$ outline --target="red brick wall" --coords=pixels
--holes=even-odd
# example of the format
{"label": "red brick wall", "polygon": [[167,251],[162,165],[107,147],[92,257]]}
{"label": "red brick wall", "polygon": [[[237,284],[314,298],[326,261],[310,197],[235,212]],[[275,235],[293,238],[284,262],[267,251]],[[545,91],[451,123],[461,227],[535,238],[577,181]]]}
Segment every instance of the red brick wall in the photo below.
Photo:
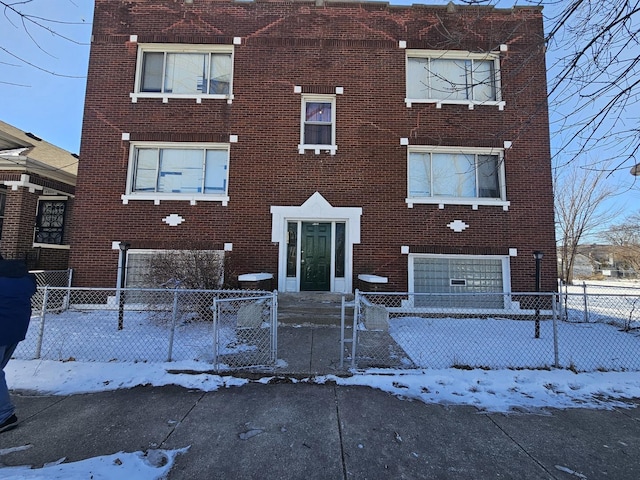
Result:
{"label": "red brick wall", "polygon": [[[300,205],[317,190],[333,205],[363,207],[361,241],[354,249],[354,274],[366,272],[388,276],[390,290],[407,290],[407,257],[399,252],[403,244],[415,251],[437,251],[446,247],[464,253],[490,248],[503,254],[516,247],[519,255],[510,259],[513,291],[534,289],[534,250],[543,250],[543,289],[555,288],[555,247],[542,20],[540,9],[517,8],[512,10],[470,7],[449,13],[446,7],[394,7],[381,3],[332,3],[316,7],[314,2],[266,2],[244,3],[215,0],[196,0],[190,5],[172,1],[97,0],[88,80],[71,256],[77,285],[113,286],[116,282],[118,252],[111,250],[111,241],[129,240],[134,248],[179,248],[187,242],[208,242],[213,249],[232,241],[234,262],[239,272],[266,271],[277,274],[278,245],[272,243],[270,205]],[[123,206],[130,144],[120,139],[125,131],[134,139],[218,141],[232,133],[240,138],[231,147],[228,207],[216,202],[167,202],[133,201]],[[508,140],[514,144],[505,154],[508,212],[497,206],[461,206],[405,205],[407,149],[399,143],[404,136],[413,144],[464,146],[500,146]],[[137,45],[129,42],[129,35],[138,35],[138,42],[231,44],[234,36],[243,38],[234,53],[234,99],[231,105],[222,100],[168,100],[141,98],[134,104],[129,97],[134,85]],[[405,106],[405,50],[398,48],[401,39],[411,48],[496,51],[502,43],[509,46],[501,55],[501,75],[505,108],[455,105],[414,104],[410,109]],[[298,153],[301,97],[293,92],[296,84],[306,91],[332,91],[340,85],[345,93],[336,96],[337,154]],[[185,223],[173,228],[160,221],[172,212],[184,216]],[[470,225],[464,232],[455,233],[445,225],[458,218]]]}

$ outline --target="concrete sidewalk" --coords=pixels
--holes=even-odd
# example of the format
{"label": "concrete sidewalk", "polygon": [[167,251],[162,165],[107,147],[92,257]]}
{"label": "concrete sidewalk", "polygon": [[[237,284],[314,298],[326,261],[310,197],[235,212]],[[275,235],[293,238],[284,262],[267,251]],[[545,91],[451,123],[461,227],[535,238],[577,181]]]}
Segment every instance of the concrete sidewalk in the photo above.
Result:
{"label": "concrete sidewalk", "polygon": [[244,478],[277,479],[491,479],[596,479],[637,480],[640,469],[640,410],[597,411],[582,409],[549,411],[547,415],[479,413],[474,407],[430,405],[404,400],[371,388],[299,383],[251,384],[207,393],[176,387],[145,387],[94,394],[66,396],[14,396],[21,424],[14,430],[0,434],[0,448],[14,451],[0,455],[0,463],[6,466],[31,465],[35,467],[64,458],[69,462],[123,451],[130,452],[159,448],[176,449],[191,446],[188,452],[178,457],[169,479],[213,479]]}

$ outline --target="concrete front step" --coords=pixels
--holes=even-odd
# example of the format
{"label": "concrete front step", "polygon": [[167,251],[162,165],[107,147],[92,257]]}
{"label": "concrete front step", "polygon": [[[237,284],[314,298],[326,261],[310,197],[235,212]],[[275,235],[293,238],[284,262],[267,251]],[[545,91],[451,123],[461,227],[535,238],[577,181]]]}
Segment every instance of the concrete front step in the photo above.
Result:
{"label": "concrete front step", "polygon": [[[330,293],[324,292],[289,292],[289,293],[278,293],[278,322],[282,324],[313,325],[328,325],[339,326],[341,319],[341,307],[343,294]],[[345,295],[345,301],[352,301],[353,295]],[[352,308],[346,309],[346,315],[352,315]]]}

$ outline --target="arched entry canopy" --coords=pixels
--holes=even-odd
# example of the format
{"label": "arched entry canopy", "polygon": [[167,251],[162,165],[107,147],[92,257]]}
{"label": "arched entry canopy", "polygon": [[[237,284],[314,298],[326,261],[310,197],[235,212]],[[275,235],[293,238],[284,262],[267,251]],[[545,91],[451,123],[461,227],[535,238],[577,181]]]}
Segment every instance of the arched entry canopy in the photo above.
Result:
{"label": "arched entry canopy", "polygon": [[353,262],[353,245],[360,243],[360,220],[362,213],[362,207],[334,207],[317,191],[300,206],[272,206],[272,241],[279,244],[278,279],[278,290],[283,291],[326,291],[348,293],[352,292]]}

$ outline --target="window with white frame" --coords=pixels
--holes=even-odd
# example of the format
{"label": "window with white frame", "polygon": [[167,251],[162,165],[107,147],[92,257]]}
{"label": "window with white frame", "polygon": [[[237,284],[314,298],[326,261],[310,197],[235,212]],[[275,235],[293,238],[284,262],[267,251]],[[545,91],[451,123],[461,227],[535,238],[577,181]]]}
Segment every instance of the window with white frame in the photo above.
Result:
{"label": "window with white frame", "polygon": [[139,98],[146,97],[154,97],[169,98],[173,97],[202,98],[232,98],[233,56],[233,47],[225,45],[140,44],[139,47],[135,91],[131,96],[134,102]]}
{"label": "window with white frame", "polygon": [[444,307],[459,308],[504,308],[505,302],[504,296],[499,294],[510,291],[509,257],[505,256],[438,255],[432,254],[414,254],[409,256],[410,284],[410,292],[429,294],[414,297],[414,306],[440,308]]}
{"label": "window with white frame", "polygon": [[315,150],[317,154],[322,150],[327,150],[334,154],[337,148],[335,139],[336,123],[335,96],[328,96],[303,95],[302,100],[301,123],[301,132],[299,149],[301,153],[307,150]]}
{"label": "window with white frame", "polygon": [[411,147],[408,151],[408,203],[429,203],[488,204],[505,201],[503,155],[501,150],[486,148],[470,149],[454,147]]}
{"label": "window with white frame", "polygon": [[198,144],[176,143],[172,144],[131,142],[129,175],[126,199],[178,200],[183,199],[228,201],[227,194],[229,154],[229,144]]}
{"label": "window with white frame", "polygon": [[407,103],[429,102],[434,103],[495,104],[502,108],[499,69],[499,56],[495,54],[476,54],[468,52],[438,51],[426,50],[407,50],[406,81]]}

